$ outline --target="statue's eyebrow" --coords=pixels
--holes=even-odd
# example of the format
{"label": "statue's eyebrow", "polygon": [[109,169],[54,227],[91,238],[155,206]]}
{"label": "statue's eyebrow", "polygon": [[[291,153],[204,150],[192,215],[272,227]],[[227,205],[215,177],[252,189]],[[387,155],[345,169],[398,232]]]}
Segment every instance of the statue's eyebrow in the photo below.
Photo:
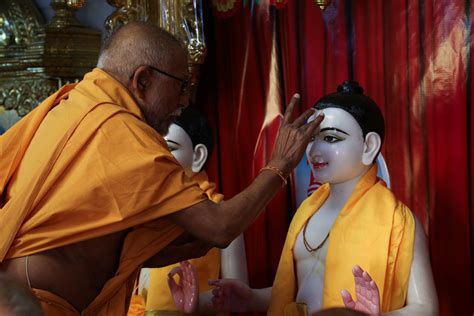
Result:
{"label": "statue's eyebrow", "polygon": [[324,128],[319,131],[322,132],[323,132],[327,130],[334,130],[338,132],[340,132],[349,136],[351,136],[346,132],[344,131],[334,127],[326,127],[328,128]]}

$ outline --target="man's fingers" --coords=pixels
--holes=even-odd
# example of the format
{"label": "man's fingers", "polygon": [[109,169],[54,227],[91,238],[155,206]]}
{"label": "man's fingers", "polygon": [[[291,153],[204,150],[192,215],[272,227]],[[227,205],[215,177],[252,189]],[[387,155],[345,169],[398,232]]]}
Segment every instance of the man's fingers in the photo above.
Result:
{"label": "man's fingers", "polygon": [[299,127],[305,124],[310,117],[315,113],[315,110],[313,108],[309,108],[301,115],[296,119],[294,121],[292,124],[296,127]]}
{"label": "man's fingers", "polygon": [[208,285],[215,286],[220,286],[221,284],[221,279],[208,279]]}
{"label": "man's fingers", "polygon": [[286,109],[284,116],[283,124],[289,124],[291,123],[291,119],[294,109],[296,102],[300,100],[300,95],[298,94],[294,94],[292,97],[288,106]]}
{"label": "man's fingers", "polygon": [[312,121],[304,126],[304,129],[306,129],[305,134],[305,136],[310,137],[314,135],[315,131],[320,125],[324,118],[324,113],[321,113]]}

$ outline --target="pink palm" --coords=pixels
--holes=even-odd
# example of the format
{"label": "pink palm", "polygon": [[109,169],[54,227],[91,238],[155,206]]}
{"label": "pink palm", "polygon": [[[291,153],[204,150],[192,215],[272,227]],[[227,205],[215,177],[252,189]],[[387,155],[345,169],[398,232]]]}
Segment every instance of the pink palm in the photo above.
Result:
{"label": "pink palm", "polygon": [[341,294],[343,301],[346,307],[359,311],[367,313],[371,315],[380,315],[380,297],[378,288],[376,284],[367,272],[363,270],[360,266],[356,265],[352,270],[354,277],[355,281],[356,293],[356,301],[353,300],[351,294],[347,290],[343,290]]}
{"label": "pink palm", "polygon": [[[187,261],[182,261],[179,266],[172,269],[168,275],[168,284],[176,307],[179,311],[187,313],[192,313],[196,311],[198,306],[199,291],[198,276],[195,267]],[[177,284],[173,276],[178,273],[179,281]]]}

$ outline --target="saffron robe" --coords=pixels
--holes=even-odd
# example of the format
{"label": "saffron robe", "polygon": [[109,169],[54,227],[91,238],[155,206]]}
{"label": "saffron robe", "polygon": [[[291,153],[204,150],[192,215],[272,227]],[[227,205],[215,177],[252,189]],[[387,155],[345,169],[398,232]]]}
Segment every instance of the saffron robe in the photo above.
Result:
{"label": "saffron robe", "polygon": [[[379,288],[381,298],[381,311],[386,312],[398,309],[405,305],[413,253],[415,225],[412,213],[404,204],[397,200],[391,191],[387,189],[384,182],[376,177],[378,167],[374,166],[360,179],[351,196],[341,211],[331,229],[325,267],[323,298],[323,308],[344,307],[340,292],[346,288],[355,298],[355,286],[352,269],[356,263],[369,273]],[[330,184],[324,184],[301,204],[291,223],[282,253],[273,286],[268,315],[294,315],[297,307],[295,301],[298,289],[295,263],[293,257],[293,251],[296,239],[305,224],[324,203],[330,192]]]}
{"label": "saffron robe", "polygon": [[[186,177],[181,167],[170,153],[163,138],[145,122],[142,113],[127,89],[111,76],[99,69],[93,69],[80,83],[66,86],[51,96],[0,137],[0,192],[2,197],[0,215],[0,261],[29,255],[132,228],[126,237],[123,245],[118,269],[114,277],[106,282],[101,292],[84,311],[82,315],[126,315],[135,280],[143,262],[153,256],[183,232],[180,227],[160,218],[200,202],[207,198],[197,184]],[[57,310],[60,315],[80,315],[73,313]]]}
{"label": "saffron robe", "polygon": [[[182,314],[176,310],[168,285],[167,280],[168,274],[172,268],[179,265],[179,263],[168,266],[159,268],[149,269],[149,285],[146,291],[133,296],[128,314],[128,316],[135,316],[144,315],[146,309],[146,314],[159,315],[163,313],[170,316],[170,311],[176,311],[177,316]],[[199,279],[199,288],[200,292],[206,292],[212,288],[208,284],[208,279],[215,279],[219,277],[220,271],[220,249],[212,248],[206,255],[199,258],[188,260],[194,265],[197,270]],[[198,183],[200,187],[212,202],[218,203],[223,200],[223,195],[216,192],[216,187],[214,183],[209,182],[206,172],[203,171],[194,175],[192,179]]]}

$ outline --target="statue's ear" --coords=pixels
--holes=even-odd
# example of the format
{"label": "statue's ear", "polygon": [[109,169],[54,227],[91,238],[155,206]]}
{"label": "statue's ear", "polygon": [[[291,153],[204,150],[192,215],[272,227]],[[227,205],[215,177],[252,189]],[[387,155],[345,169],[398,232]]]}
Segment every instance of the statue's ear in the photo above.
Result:
{"label": "statue's ear", "polygon": [[381,139],[378,133],[374,132],[369,132],[365,137],[364,145],[364,149],[362,157],[362,163],[365,165],[371,165],[375,160],[380,150],[381,144]]}
{"label": "statue's ear", "polygon": [[204,165],[206,161],[208,156],[208,152],[207,147],[203,144],[199,144],[195,146],[193,156],[192,170],[195,174],[196,173],[200,172]]}

